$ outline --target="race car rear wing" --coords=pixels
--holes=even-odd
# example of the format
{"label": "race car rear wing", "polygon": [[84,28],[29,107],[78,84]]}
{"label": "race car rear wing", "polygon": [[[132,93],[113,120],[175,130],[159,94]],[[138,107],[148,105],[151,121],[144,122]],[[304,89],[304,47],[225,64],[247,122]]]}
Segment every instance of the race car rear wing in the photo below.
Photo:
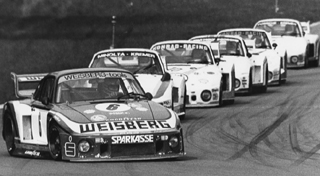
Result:
{"label": "race car rear wing", "polygon": [[46,73],[32,74],[21,74],[19,75],[13,72],[11,72],[11,78],[14,82],[15,96],[18,98],[30,98],[34,92],[38,84],[45,75],[47,75]]}

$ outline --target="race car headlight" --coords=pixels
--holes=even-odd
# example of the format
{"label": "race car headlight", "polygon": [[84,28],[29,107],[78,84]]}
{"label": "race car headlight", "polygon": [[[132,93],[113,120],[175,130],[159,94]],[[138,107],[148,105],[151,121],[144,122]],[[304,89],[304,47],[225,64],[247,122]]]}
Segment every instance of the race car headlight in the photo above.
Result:
{"label": "race car headlight", "polygon": [[298,61],[298,57],[296,56],[292,56],[291,59],[292,64],[293,63],[297,63]]}
{"label": "race car headlight", "polygon": [[173,148],[177,147],[179,143],[179,141],[177,137],[176,136],[172,136],[171,138],[170,136],[169,142],[168,142],[170,147]]}
{"label": "race car headlight", "polygon": [[206,79],[200,79],[199,82],[203,84],[207,84],[208,82],[208,80]]}
{"label": "race car headlight", "polygon": [[80,140],[78,147],[80,152],[84,152],[84,153],[89,151],[90,149],[90,143],[88,141],[84,140],[82,140],[81,142]]}
{"label": "race car headlight", "polygon": [[241,87],[240,86],[240,80],[239,79],[235,79],[235,88]]}
{"label": "race car headlight", "polygon": [[211,92],[208,90],[204,90],[201,94],[201,99],[205,102],[209,101],[211,98]]}

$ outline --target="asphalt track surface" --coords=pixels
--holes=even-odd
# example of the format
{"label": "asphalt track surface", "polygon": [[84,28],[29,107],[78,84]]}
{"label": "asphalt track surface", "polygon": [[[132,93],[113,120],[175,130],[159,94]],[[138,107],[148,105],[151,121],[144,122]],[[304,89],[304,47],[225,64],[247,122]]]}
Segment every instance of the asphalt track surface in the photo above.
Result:
{"label": "asphalt track surface", "polygon": [[[0,142],[0,176],[25,176],[44,175],[48,176],[61,175],[75,176],[100,175],[122,175],[127,176],[156,175],[169,175],[198,176],[205,175],[228,176],[269,176],[273,175],[282,176],[315,176],[320,174],[320,76],[320,67],[304,69],[289,69],[287,83],[280,86],[269,87],[267,93],[236,97],[235,104],[217,108],[188,109],[186,117],[182,122],[184,133],[185,147],[187,155],[176,160],[170,160],[114,162],[77,163],[13,157],[7,153],[5,143],[1,137]],[[0,128],[2,132],[2,123]],[[316,27],[320,25],[312,25]]]}

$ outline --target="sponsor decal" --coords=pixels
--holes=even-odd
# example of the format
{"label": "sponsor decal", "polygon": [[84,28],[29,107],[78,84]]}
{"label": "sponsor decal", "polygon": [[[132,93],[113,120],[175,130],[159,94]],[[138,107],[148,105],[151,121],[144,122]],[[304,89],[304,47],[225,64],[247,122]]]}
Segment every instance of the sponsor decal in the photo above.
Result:
{"label": "sponsor decal", "polygon": [[106,121],[108,118],[104,115],[93,115],[90,119],[93,121]]}
{"label": "sponsor decal", "polygon": [[247,35],[262,36],[263,34],[264,33],[257,31],[224,31],[226,32],[221,32],[220,35],[239,35],[237,36],[243,35]]}
{"label": "sponsor decal", "polygon": [[141,111],[147,111],[149,109],[142,107],[137,107],[136,110]]}
{"label": "sponsor decal", "polygon": [[35,80],[33,81],[35,81],[43,79],[43,76],[28,76],[27,75],[26,80],[31,81]]}
{"label": "sponsor decal", "polygon": [[109,115],[128,115],[131,113],[127,112],[109,112]]}
{"label": "sponsor decal", "polygon": [[124,117],[122,118],[118,118],[106,119],[106,121],[132,121],[141,120],[141,118],[131,117]]}
{"label": "sponsor decal", "polygon": [[125,104],[111,103],[102,103],[104,104],[99,104],[95,106],[95,108],[101,111],[108,112],[117,112],[126,111],[130,109],[130,106],[129,106]]}
{"label": "sponsor decal", "polygon": [[144,56],[154,58],[156,58],[155,54],[151,53],[141,52],[108,52],[110,53],[106,53],[100,54],[96,57],[99,58],[108,57],[123,56]]}
{"label": "sponsor decal", "polygon": [[76,153],[76,147],[75,143],[72,142],[72,136],[69,136],[69,142],[66,142],[65,144],[65,148],[64,146],[65,150],[65,155],[68,157],[75,157]]}
{"label": "sponsor decal", "polygon": [[27,150],[27,152],[26,150],[24,154],[32,156],[40,156],[40,152],[34,151],[36,150],[32,151]]}
{"label": "sponsor decal", "polygon": [[85,72],[83,73],[71,74],[62,76],[59,80],[59,83],[71,80],[91,79],[92,78],[128,78],[133,79],[133,76],[130,74],[122,72]]}
{"label": "sponsor decal", "polygon": [[95,112],[95,110],[85,110],[84,113],[87,114],[91,114]]}
{"label": "sponsor decal", "polygon": [[118,121],[94,123],[82,124],[79,125],[80,131],[80,133],[100,132],[115,131],[122,131],[139,130],[158,129],[168,129],[172,128],[169,123],[165,121],[155,120],[156,121],[150,120],[152,121],[142,120],[138,120],[136,121]]}
{"label": "sponsor decal", "polygon": [[166,49],[169,50],[173,50],[181,48],[184,48],[188,50],[199,49],[208,50],[208,47],[206,45],[196,44],[190,44],[175,43],[171,44],[168,44],[158,45],[152,48],[154,50],[162,50]]}
{"label": "sponsor decal", "polygon": [[131,135],[127,136],[113,136],[111,137],[112,141],[112,144],[124,144],[141,143],[152,143],[154,140],[153,135]]}

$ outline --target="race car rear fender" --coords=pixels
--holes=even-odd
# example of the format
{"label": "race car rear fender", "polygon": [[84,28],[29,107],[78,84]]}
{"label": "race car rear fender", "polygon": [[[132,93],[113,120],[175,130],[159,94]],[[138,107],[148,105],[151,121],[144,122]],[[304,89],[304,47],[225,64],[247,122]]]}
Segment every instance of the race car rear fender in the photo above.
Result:
{"label": "race car rear fender", "polygon": [[18,128],[16,116],[15,112],[14,107],[11,103],[5,103],[3,107],[2,122],[3,127],[2,130],[2,135],[4,140],[5,140],[4,131],[6,127],[5,120],[5,118],[9,118],[9,116],[8,116],[10,113],[10,119],[13,123],[13,127],[15,132],[15,138],[19,138]]}
{"label": "race car rear fender", "polygon": [[265,79],[266,74],[265,73],[269,70],[265,70],[267,69],[267,60],[266,58],[263,60],[263,64],[259,65],[258,64],[254,66],[253,71],[253,84],[261,84],[261,82],[264,86],[266,83],[266,77]]}

